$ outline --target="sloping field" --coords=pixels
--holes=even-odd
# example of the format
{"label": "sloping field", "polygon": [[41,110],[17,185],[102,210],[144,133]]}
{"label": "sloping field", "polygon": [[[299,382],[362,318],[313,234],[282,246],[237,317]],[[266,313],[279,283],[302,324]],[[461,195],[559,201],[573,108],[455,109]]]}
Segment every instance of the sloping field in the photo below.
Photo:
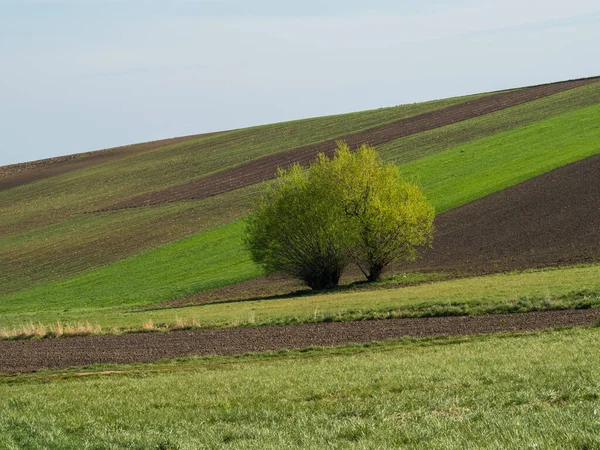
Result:
{"label": "sloping field", "polygon": [[479,97],[475,95],[354,113],[263,126],[192,139],[38,180],[10,189],[0,190],[0,294],[9,292],[60,279],[107,264],[238,219],[247,214],[256,191],[254,187],[236,191],[220,197],[142,210],[126,210],[101,214],[83,214],[88,210],[101,208],[127,198],[175,184],[287,148],[319,141]]}
{"label": "sloping field", "polygon": [[477,141],[501,133],[534,124],[539,121],[548,119],[591,106],[600,104],[600,81],[591,84],[533,101],[450,125],[392,141],[377,147],[378,151],[386,161],[393,161],[398,164],[405,164],[472,142]]}
{"label": "sloping field", "polygon": [[0,237],[0,295],[24,289],[30,289],[37,285],[59,280],[140,254],[185,237],[192,236],[240,219],[251,211],[252,198],[256,195],[256,188],[245,189],[201,201],[166,205],[154,208],[131,209],[101,214],[76,214],[58,223],[23,232]]}
{"label": "sloping field", "polygon": [[[418,271],[445,271],[462,274],[478,274],[555,266],[600,262],[600,127],[593,125],[594,143],[587,144],[595,155],[556,169],[472,201],[468,198],[476,192],[472,186],[483,189],[486,184],[476,179],[465,182],[466,176],[458,176],[444,159],[428,167],[414,167],[406,172],[423,174],[422,183],[440,208],[450,209],[435,218],[436,229],[433,248],[422,250],[420,259],[413,263],[394,265],[389,272]],[[298,284],[282,279],[263,277],[236,285],[197,294],[185,301],[174,302],[200,304],[228,299],[240,299],[275,296],[301,288]],[[460,168],[474,177],[493,182],[498,168],[491,160],[480,155],[488,163],[487,172],[465,165]],[[518,167],[522,168],[525,163],[516,157],[511,163],[516,166],[513,175],[528,178],[524,173],[519,174]],[[571,149],[558,140],[556,149],[566,157]],[[533,154],[549,163],[548,154],[531,147]],[[441,167],[448,167],[447,182],[443,176],[435,177]],[[538,144],[548,150],[541,134]],[[418,166],[428,166],[425,160],[414,162]],[[575,122],[582,123],[583,117],[575,115]],[[563,136],[568,130],[557,130]],[[459,147],[458,153],[469,151]],[[530,131],[536,134],[539,130],[535,128]],[[550,124],[547,129],[556,129]],[[428,178],[427,173],[435,174]]]}
{"label": "sloping field", "polygon": [[[257,189],[253,186],[209,199],[176,203],[152,208],[123,210],[102,214],[80,214],[87,210],[110,205],[114,201],[218,169],[301,143],[325,139],[345,132],[366,128],[481,97],[471,96],[300,121],[223,133],[219,136],[192,139],[108,162],[38,180],[22,186],[0,192],[0,265],[4,270],[0,272],[0,294],[59,279],[122,259],[184,237],[239,219],[248,213]],[[511,121],[494,118],[498,113],[485,115],[488,120],[478,125],[479,135],[498,131],[498,123],[508,128],[600,102],[599,83],[589,85],[512,108]],[[443,150],[442,141],[434,138],[438,131],[445,136],[445,127],[428,133],[427,153]],[[391,143],[403,147],[386,150],[386,156],[393,159],[404,153],[404,144],[401,139]],[[414,159],[420,157],[418,149],[410,153]],[[468,139],[468,133],[458,131],[463,138]],[[469,130],[468,121],[461,123]]]}
{"label": "sloping field", "polygon": [[[285,144],[337,134],[340,130],[358,129],[461,103],[460,98],[441,101],[270,126],[224,133],[152,150],[119,160],[62,174],[0,192],[0,295],[23,290],[34,296],[55,299],[59,291],[69,294],[69,303],[94,291],[93,298],[110,291],[93,273],[88,274],[95,282],[80,290],[75,279],[67,280],[70,276],[120,260],[167,243],[241,218],[248,212],[258,185],[205,199],[159,205],[149,208],[133,208],[94,214],[81,214],[85,210],[106,205],[133,192],[145,190],[191,176],[195,170],[208,173],[215,168],[243,161],[244,155],[257,156],[277,150],[277,141]],[[405,173],[418,178],[439,212],[447,210],[552,169],[600,152],[597,129],[600,83],[596,82],[581,87],[450,125],[392,141],[381,147],[384,159],[402,162]],[[183,254],[187,259],[178,263],[180,267],[198,267],[198,262],[208,258],[215,264],[214,273],[223,271],[219,281],[204,277],[206,270],[197,270],[198,277],[185,286],[161,276],[171,270],[152,276],[167,288],[156,291],[162,295],[139,292],[151,303],[188,295],[208,288],[240,281],[229,269],[248,262],[236,259],[240,255],[237,246],[232,260],[231,250],[221,252],[223,261],[216,263],[215,256],[198,249]],[[233,242],[241,236],[241,228],[234,226],[210,246],[218,250],[223,242]],[[66,290],[50,284],[39,291],[31,290],[34,286],[65,279]],[[246,266],[245,277],[257,276],[259,272]],[[130,289],[126,286],[116,290],[131,296]],[[151,270],[163,266],[141,264]],[[467,97],[470,103],[485,96]],[[183,280],[189,276],[182,272],[178,279]]]}
{"label": "sloping field", "polygon": [[[600,77],[590,79],[570,81],[531,87],[497,94],[447,107],[441,110],[426,113],[337,138],[345,141],[353,148],[365,142],[376,146],[404,137],[442,127],[490,113],[599,81]],[[255,160],[243,165],[222,171],[206,177],[160,191],[154,192],[119,203],[105,209],[117,209],[144,206],[193,199],[200,199],[216,195],[274,178],[278,167],[288,167],[295,162],[305,166],[313,160],[318,153],[324,153],[331,157],[335,148],[335,139],[282,152]]]}
{"label": "sloping field", "polygon": [[[237,222],[212,231],[206,236],[201,234],[132,258],[67,279],[26,290],[3,297],[3,302],[16,310],[36,308],[36,306],[71,307],[113,306],[117,304],[149,304],[189,295],[208,289],[226,285],[259,275],[260,271],[254,267],[242,249],[243,228]],[[447,210],[569,163],[600,153],[600,139],[597,125],[600,114],[600,104],[584,108],[501,133],[447,150],[402,166],[402,170],[411,175],[418,175],[425,190],[438,210]],[[125,211],[153,211],[153,207]],[[568,243],[569,234],[562,234],[561,239]],[[472,270],[476,272],[485,270],[474,265]],[[599,218],[591,218],[591,225]],[[210,260],[210,268],[204,267]]]}
{"label": "sloping field", "polygon": [[[24,177],[29,184],[54,175],[67,174],[75,169],[80,174],[93,179],[94,175],[107,175],[93,169],[103,166],[130,178],[143,170],[146,177],[146,190],[179,183],[184,180],[202,175],[285,149],[334,138],[344,134],[361,130],[483,96],[488,94],[451,98],[338,115],[298,120],[218,133],[210,133],[163,140],[86,153],[71,155],[0,167],[0,181],[7,184],[0,191],[9,189],[13,183],[12,177]],[[121,194],[138,195],[135,184],[129,178],[129,192],[118,192]],[[61,183],[48,183],[38,188],[61,188]],[[20,193],[37,193],[40,189],[30,189]],[[147,163],[155,164],[154,170],[148,170]],[[121,159],[128,157],[127,164],[119,163]],[[62,177],[62,181],[72,181],[72,177]],[[218,135],[217,139],[204,139]],[[177,171],[175,176],[170,170]]]}

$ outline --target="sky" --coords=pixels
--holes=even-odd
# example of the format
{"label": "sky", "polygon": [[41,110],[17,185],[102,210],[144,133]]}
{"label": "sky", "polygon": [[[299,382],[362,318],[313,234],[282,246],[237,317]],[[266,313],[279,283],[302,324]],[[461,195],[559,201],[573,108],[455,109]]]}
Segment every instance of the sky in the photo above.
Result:
{"label": "sky", "polygon": [[382,107],[568,79],[599,75],[600,7],[598,0],[411,0],[305,0],[301,2],[245,0],[0,0],[0,165],[10,164],[158,139]]}

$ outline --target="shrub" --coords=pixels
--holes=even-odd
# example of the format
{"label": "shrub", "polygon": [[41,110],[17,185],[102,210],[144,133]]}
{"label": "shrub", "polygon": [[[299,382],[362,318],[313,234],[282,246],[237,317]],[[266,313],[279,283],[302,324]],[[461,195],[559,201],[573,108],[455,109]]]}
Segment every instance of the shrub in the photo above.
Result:
{"label": "shrub", "polygon": [[[331,201],[331,196],[324,190],[325,186],[318,178],[318,170],[304,170],[298,165],[294,165],[288,170],[280,170],[276,181],[267,187],[263,196],[256,204],[254,212],[247,220],[247,231],[246,244],[255,262],[261,265],[268,273],[283,272],[300,279],[313,289],[327,289],[337,286],[342,272],[349,262],[349,256],[346,250],[347,244],[343,222],[339,220],[342,212]],[[321,154],[317,162],[311,169],[325,163],[326,159]]]}
{"label": "shrub", "polygon": [[433,228],[434,210],[419,187],[402,179],[397,166],[393,164],[384,164],[373,147],[364,145],[353,153],[345,143],[339,143],[334,159],[327,164],[329,174],[325,178],[330,179],[332,193],[344,212],[347,225],[352,231],[352,240],[348,248],[352,258],[370,282],[380,280],[383,269],[392,262],[398,260],[413,260],[416,256],[416,247],[431,244]]}
{"label": "shrub", "polygon": [[351,262],[356,263],[369,281],[377,281],[387,264],[399,259],[413,259],[416,255],[416,246],[430,244],[434,211],[418,186],[402,180],[396,166],[382,162],[374,148],[364,145],[352,153],[345,143],[339,143],[333,160],[321,154],[307,170],[295,164],[288,170],[280,169],[276,181],[268,185],[247,221],[246,245],[255,261],[269,273],[283,272],[302,280],[313,289],[327,289],[337,286],[343,270]]}

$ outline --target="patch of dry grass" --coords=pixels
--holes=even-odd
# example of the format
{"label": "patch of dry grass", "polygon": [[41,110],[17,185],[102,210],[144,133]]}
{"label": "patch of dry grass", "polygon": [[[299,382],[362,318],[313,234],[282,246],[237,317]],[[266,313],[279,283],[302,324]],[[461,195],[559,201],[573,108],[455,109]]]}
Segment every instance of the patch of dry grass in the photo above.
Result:
{"label": "patch of dry grass", "polygon": [[149,319],[138,326],[104,329],[98,324],[93,324],[88,321],[75,323],[62,323],[58,321],[54,324],[47,325],[39,322],[30,322],[14,328],[0,328],[0,340],[34,339],[97,335],[108,334],[117,334],[141,332],[164,332],[180,330],[187,330],[201,327],[199,321],[195,318],[184,320],[177,316],[173,323],[165,323],[155,324],[152,319]]}
{"label": "patch of dry grass", "polygon": [[62,324],[59,320],[54,324],[49,325],[31,322],[11,329],[0,329],[0,339],[23,339],[38,338],[59,337],[80,336],[95,335],[103,333],[100,325],[90,323],[90,321],[74,323],[68,323]]}

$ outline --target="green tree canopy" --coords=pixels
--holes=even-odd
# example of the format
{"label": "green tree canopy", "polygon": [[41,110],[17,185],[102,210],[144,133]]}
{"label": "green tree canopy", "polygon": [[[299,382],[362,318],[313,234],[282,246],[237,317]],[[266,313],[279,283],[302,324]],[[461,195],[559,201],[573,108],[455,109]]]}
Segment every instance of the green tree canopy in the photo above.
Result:
{"label": "green tree canopy", "polygon": [[353,153],[346,144],[339,142],[334,158],[330,159],[321,154],[307,170],[295,165],[287,170],[280,169],[276,181],[268,185],[247,222],[246,244],[254,261],[261,265],[268,273],[283,272],[302,280],[313,289],[325,289],[337,286],[343,270],[351,263],[356,263],[370,282],[378,280],[386,266],[398,259],[413,259],[416,255],[416,247],[430,243],[433,227],[434,211],[418,186],[401,179],[396,165],[383,163],[374,148],[364,145]]}
{"label": "green tree canopy", "polygon": [[345,143],[340,142],[334,158],[326,163],[327,173],[323,178],[332,184],[330,193],[335,197],[334,201],[340,204],[345,216],[346,227],[352,232],[348,248],[350,255],[369,281],[378,281],[385,266],[396,260],[410,260],[415,258],[417,247],[430,244],[432,239],[434,210],[419,187],[402,179],[398,168],[394,163],[387,164],[383,163],[374,147],[363,145],[353,153]]}
{"label": "green tree canopy", "polygon": [[283,272],[302,280],[313,289],[327,289],[337,285],[342,272],[350,260],[346,248],[348,240],[344,229],[345,223],[340,220],[341,212],[338,205],[331,205],[331,196],[326,190],[326,185],[319,180],[319,171],[326,163],[326,159],[320,154],[318,161],[307,171],[296,164],[288,170],[279,170],[277,181],[267,186],[262,198],[258,201],[254,211],[247,220],[247,232],[246,243],[255,262],[263,266],[267,273]]}

